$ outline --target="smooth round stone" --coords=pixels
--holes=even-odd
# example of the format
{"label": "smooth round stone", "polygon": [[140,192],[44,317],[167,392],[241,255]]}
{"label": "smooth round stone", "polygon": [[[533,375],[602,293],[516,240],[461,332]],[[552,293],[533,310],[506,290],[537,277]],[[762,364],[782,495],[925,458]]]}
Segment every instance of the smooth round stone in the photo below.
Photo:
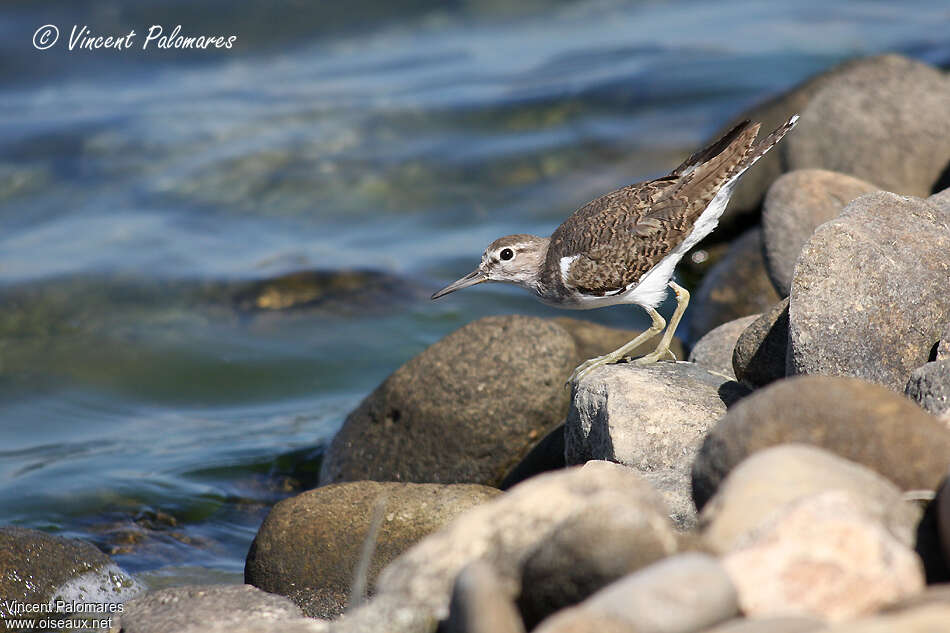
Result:
{"label": "smooth round stone", "polygon": [[763,205],[762,220],[765,262],[769,276],[780,295],[787,297],[790,292],[795,264],[803,246],[820,225],[836,217],[850,201],[864,194],[881,189],[875,185],[846,174],[818,169],[802,169],[783,174],[768,190]]}
{"label": "smooth round stone", "polygon": [[431,614],[437,619],[444,619],[448,614],[449,600],[455,580],[462,569],[472,562],[483,561],[491,564],[502,581],[520,585],[522,565],[529,555],[567,520],[583,514],[602,514],[609,511],[624,512],[625,508],[650,514],[660,521],[667,521],[668,511],[658,493],[632,469],[608,462],[593,461],[583,466],[539,475],[519,484],[495,499],[470,510],[439,531],[426,537],[400,556],[383,570],[377,581],[377,601],[381,595]]}
{"label": "smooth round stone", "polygon": [[788,340],[788,310],[789,302],[787,297],[751,323],[737,339],[731,361],[737,380],[753,387],[760,387],[785,377],[786,373]]}
{"label": "smooth round stone", "polygon": [[347,417],[324,457],[320,477],[321,484],[360,480],[403,481],[422,483],[478,483],[497,486],[517,461],[527,453],[535,442],[563,421],[567,411],[569,396],[564,384],[577,363],[576,346],[571,336],[559,325],[543,319],[520,316],[483,317],[446,336],[395,371]]}
{"label": "smooth round stone", "polygon": [[809,167],[845,173],[875,184],[883,190],[918,196],[929,196],[950,161],[950,118],[947,105],[950,101],[950,80],[940,70],[917,61],[895,55],[886,55],[854,67],[817,91],[802,111],[799,125],[785,142],[789,171]]}
{"label": "smooth round stone", "polygon": [[709,629],[705,629],[702,633],[811,633],[825,630],[826,626],[824,620],[800,616],[795,617],[759,618],[752,619],[739,618],[724,623]]}
{"label": "smooth round stone", "polygon": [[[245,569],[245,581],[268,592],[289,597],[311,617],[333,618],[345,611],[352,589],[352,585],[366,540],[371,537],[375,545],[366,572],[366,587],[371,590],[381,569],[412,545],[473,507],[490,500],[499,494],[498,490],[480,485],[458,484],[451,485],[363,482],[324,486],[282,501],[274,506],[262,524],[248,553]],[[370,536],[374,515],[381,512],[377,531]],[[301,552],[311,552],[315,555],[301,556]]]}
{"label": "smooth round stone", "polygon": [[727,573],[716,559],[704,554],[686,553],[665,559],[608,585],[577,606],[563,611],[543,622],[535,631],[539,633],[549,633],[584,629],[567,627],[563,622],[581,621],[584,617],[599,618],[628,623],[631,631],[639,633],[690,633],[730,619],[738,613],[737,595]]}
{"label": "smooth round stone", "polygon": [[704,335],[692,348],[688,360],[709,371],[720,374],[734,380],[736,379],[733,367],[733,355],[738,338],[748,327],[762,315],[756,314],[733,320],[716,327]]}
{"label": "smooth round stone", "polygon": [[926,201],[885,192],[870,193],[851,202],[839,217],[822,225],[806,243],[795,269],[789,308],[789,374],[817,374],[855,377],[884,385],[902,394],[912,371],[928,361],[932,350],[950,320],[950,299],[947,291],[950,274],[950,220]]}
{"label": "smooth round stone", "polygon": [[697,341],[714,328],[735,319],[764,312],[781,299],[766,272],[763,253],[762,232],[760,228],[753,228],[734,240],[723,258],[714,265],[702,280],[698,288],[693,294],[688,311],[689,319],[688,324],[689,340]]}
{"label": "smooth round stone", "polygon": [[950,433],[937,419],[902,396],[880,386],[854,379],[823,376],[807,376],[783,379],[759,390],[735,404],[708,434],[693,463],[692,490],[697,507],[702,509],[731,470],[754,452],[779,444],[798,443],[814,445],[872,469],[905,490],[934,490],[943,478],[950,455]]}
{"label": "smooth round stone", "polygon": [[721,559],[737,589],[742,612],[748,617],[808,616],[833,621],[847,620],[874,612],[888,604],[923,590],[925,583],[922,563],[913,551],[898,540],[864,509],[864,502],[845,490],[833,490],[802,498],[783,507],[739,545]]}
{"label": "smooth round stone", "polygon": [[895,614],[879,615],[841,624],[825,630],[829,633],[941,633],[946,630],[948,621],[950,621],[950,605],[929,605]]}
{"label": "smooth round stone", "polygon": [[248,620],[269,621],[274,629],[279,629],[282,621],[299,618],[302,614],[299,608],[286,598],[267,593],[249,585],[194,585],[168,588],[147,594],[126,604],[121,620],[123,633],[164,633],[170,631],[185,633],[198,633],[206,630],[212,626],[237,628]]}
{"label": "smooth round stone", "polygon": [[677,548],[677,536],[667,518],[650,507],[626,506],[593,511],[568,518],[529,554],[523,565],[521,584],[522,590],[518,602],[526,625],[531,629],[546,617],[563,608],[579,603],[603,587],[637,570],[673,554]]}
{"label": "smooth round stone", "polygon": [[709,429],[726,412],[727,402],[746,394],[745,389],[721,375],[709,372],[691,363],[658,362],[644,367],[628,364],[609,365],[595,369],[576,385],[565,429],[565,457],[568,464],[581,464],[592,459],[613,461],[635,468],[662,493],[680,526],[688,526],[695,522],[695,510],[691,501],[689,465]]}
{"label": "smooth round stone", "polygon": [[749,535],[792,502],[824,491],[847,491],[868,515],[884,526],[905,546],[912,547],[915,541],[915,531],[921,514],[920,509],[903,500],[902,493],[893,483],[870,469],[813,446],[801,444],[783,444],[756,452],[737,466],[722,483],[714,497],[705,505],[700,520],[706,545],[714,552],[725,553],[740,545]]}

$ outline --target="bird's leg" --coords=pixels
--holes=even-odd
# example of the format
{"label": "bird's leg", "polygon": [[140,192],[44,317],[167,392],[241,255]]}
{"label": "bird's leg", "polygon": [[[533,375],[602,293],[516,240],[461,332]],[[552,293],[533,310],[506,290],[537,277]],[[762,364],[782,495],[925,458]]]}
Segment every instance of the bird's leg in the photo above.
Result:
{"label": "bird's leg", "polygon": [[660,334],[666,325],[665,319],[654,309],[647,307],[646,309],[652,320],[652,324],[650,328],[616,350],[610,353],[589,360],[583,363],[576,368],[566,383],[577,382],[595,368],[602,365],[616,362],[622,359],[627,353],[632,351],[645,342]]}
{"label": "bird's leg", "polygon": [[675,356],[669,348],[672,337],[688,305],[690,296],[689,292],[674,282],[670,281],[669,286],[673,290],[677,299],[677,306],[671,318],[668,326],[656,348],[653,352],[636,360],[635,363],[639,365],[645,365],[658,361],[668,354],[672,355],[675,362]]}

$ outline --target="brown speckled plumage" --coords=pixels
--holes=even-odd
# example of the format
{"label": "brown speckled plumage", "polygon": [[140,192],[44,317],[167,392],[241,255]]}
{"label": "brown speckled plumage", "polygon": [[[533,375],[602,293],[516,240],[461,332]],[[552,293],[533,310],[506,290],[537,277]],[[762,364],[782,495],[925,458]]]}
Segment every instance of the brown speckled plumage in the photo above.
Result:
{"label": "brown speckled plumage", "polygon": [[[716,143],[694,154],[667,176],[654,180],[624,187],[597,198],[579,209],[557,228],[551,236],[540,281],[541,293],[562,296],[578,293],[590,296],[603,296],[622,291],[633,284],[687,238],[697,220],[723,186],[781,139],[793,123],[781,127],[758,143],[754,143],[760,124],[747,121],[737,126]],[[576,256],[566,278],[561,280],[561,259]]]}

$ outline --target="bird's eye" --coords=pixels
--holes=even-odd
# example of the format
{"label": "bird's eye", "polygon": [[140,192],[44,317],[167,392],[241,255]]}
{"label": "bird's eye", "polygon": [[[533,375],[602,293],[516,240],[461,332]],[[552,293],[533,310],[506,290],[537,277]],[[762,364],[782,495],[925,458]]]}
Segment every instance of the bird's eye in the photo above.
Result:
{"label": "bird's eye", "polygon": [[510,260],[514,257],[514,251],[510,248],[505,248],[501,250],[499,255],[501,260],[505,261]]}

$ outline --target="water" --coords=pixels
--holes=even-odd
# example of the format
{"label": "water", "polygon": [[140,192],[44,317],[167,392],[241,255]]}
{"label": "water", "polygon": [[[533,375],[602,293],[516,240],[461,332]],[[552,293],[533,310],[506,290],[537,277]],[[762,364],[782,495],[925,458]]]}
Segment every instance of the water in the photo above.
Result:
{"label": "water", "polygon": [[[839,3],[542,1],[509,5],[489,0],[458,2],[256,3],[62,0],[47,3],[11,2],[0,13],[0,281],[0,521],[90,539],[152,587],[195,582],[241,582],[246,549],[271,504],[314,485],[320,453],[349,410],[394,368],[448,332],[480,316],[505,313],[556,314],[514,289],[483,286],[431,304],[427,293],[470,270],[488,241],[512,231],[546,234],[577,206],[612,187],[664,173],[733,114],[845,58],[893,49],[936,64],[950,60],[950,9],[941,1]],[[34,50],[29,41],[37,27],[49,22],[66,32],[75,22],[103,35],[182,23],[186,32],[238,34],[236,49],[216,52]],[[620,307],[585,314],[605,324],[630,327],[645,325],[638,311]]]}

